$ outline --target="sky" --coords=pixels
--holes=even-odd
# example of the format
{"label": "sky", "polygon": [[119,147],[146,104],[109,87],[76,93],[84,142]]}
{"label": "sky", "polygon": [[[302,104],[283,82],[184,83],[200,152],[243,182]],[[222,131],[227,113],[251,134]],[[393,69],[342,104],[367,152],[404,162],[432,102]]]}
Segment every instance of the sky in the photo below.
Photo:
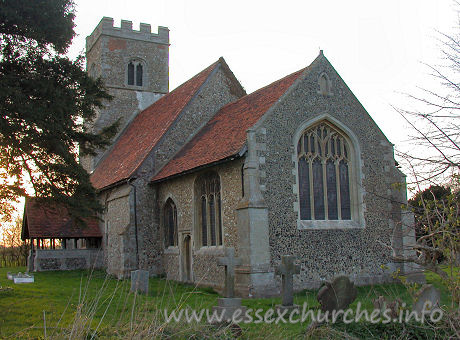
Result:
{"label": "sky", "polygon": [[408,131],[403,120],[391,106],[406,108],[407,100],[403,93],[414,93],[415,89],[430,84],[429,71],[423,63],[434,65],[441,63],[439,49],[439,32],[452,33],[457,24],[457,13],[453,0],[355,1],[256,1],[242,0],[224,1],[185,0],[133,1],[114,0],[108,1],[76,0],[76,36],[68,54],[73,57],[84,52],[85,39],[93,30],[103,16],[113,17],[118,28],[121,19],[133,21],[133,29],[139,29],[139,22],[152,24],[152,31],[156,31],[158,25],[170,28],[170,91],[221,57],[225,59],[235,75],[249,93],[310,64],[322,48],[325,55],[395,147],[407,148]]}

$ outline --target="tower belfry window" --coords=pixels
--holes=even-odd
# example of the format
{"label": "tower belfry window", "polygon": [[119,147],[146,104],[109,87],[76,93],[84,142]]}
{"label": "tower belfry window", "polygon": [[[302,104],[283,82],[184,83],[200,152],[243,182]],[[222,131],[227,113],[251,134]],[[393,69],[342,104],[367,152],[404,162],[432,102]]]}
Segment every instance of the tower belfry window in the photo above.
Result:
{"label": "tower belfry window", "polygon": [[141,64],[138,64],[136,67],[136,84],[137,86],[141,86],[143,85],[142,81],[143,83],[142,75],[143,77],[143,68]]}
{"label": "tower belfry window", "polygon": [[133,86],[143,86],[143,70],[144,68],[141,61],[137,60],[133,60],[128,63],[127,68],[127,84]]}

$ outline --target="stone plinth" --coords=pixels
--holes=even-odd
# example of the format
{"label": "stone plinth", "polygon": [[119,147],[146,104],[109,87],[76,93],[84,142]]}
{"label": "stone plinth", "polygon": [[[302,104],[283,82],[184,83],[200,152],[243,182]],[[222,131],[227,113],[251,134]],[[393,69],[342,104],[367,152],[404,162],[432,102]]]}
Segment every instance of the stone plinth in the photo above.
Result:
{"label": "stone plinth", "polygon": [[223,315],[222,322],[232,322],[234,318],[238,320],[243,320],[246,312],[246,307],[241,305],[241,298],[218,298],[218,306],[213,306],[213,312],[216,312],[218,316]]}

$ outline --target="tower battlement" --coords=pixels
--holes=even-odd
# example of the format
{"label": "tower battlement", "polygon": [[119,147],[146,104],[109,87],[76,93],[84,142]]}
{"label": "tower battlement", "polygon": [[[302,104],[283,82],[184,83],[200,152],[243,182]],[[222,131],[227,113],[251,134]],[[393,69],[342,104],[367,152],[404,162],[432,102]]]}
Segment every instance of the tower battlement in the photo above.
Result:
{"label": "tower battlement", "polygon": [[156,43],[159,44],[169,45],[169,29],[166,27],[158,26],[158,33],[151,33],[151,24],[140,23],[139,30],[133,30],[132,21],[125,20],[121,20],[121,27],[114,27],[114,19],[109,17],[103,17],[92,33],[86,39],[86,51],[89,52],[97,40],[101,35],[105,35],[120,38],[137,40]]}

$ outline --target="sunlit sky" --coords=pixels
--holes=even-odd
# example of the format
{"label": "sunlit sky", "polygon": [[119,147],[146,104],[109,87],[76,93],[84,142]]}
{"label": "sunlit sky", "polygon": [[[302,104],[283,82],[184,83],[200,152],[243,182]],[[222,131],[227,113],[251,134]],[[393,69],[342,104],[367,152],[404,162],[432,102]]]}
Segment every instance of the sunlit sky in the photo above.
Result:
{"label": "sunlit sky", "polygon": [[154,32],[159,25],[170,28],[170,91],[218,59],[223,56],[238,79],[249,93],[310,64],[322,49],[335,68],[396,148],[406,149],[412,147],[407,143],[408,133],[404,121],[390,106],[407,107],[409,101],[400,93],[413,93],[417,86],[426,87],[430,85],[426,63],[434,65],[442,63],[439,47],[439,32],[451,34],[457,25],[457,14],[454,1],[450,0],[423,1],[419,0],[355,1],[351,0],[321,1],[241,1],[163,0],[133,1],[113,0],[109,1],[75,0],[76,10],[76,36],[68,53],[72,58],[84,52],[85,39],[93,30],[103,16],[114,17],[116,27],[124,19],[133,21],[133,29],[139,29],[139,22],[150,23]]}
{"label": "sunlit sky", "polygon": [[427,85],[428,69],[421,63],[440,64],[438,32],[451,33],[458,22],[453,0],[355,1],[247,1],[187,1],[183,0],[135,1],[114,0],[110,1],[76,0],[76,27],[77,35],[69,52],[72,57],[84,51],[85,39],[104,15],[114,18],[116,27],[124,19],[133,21],[133,28],[138,30],[140,22],[149,23],[156,32],[156,26],[167,26],[170,30],[170,89],[173,89],[218,59],[222,55],[238,79],[249,93],[310,64],[322,49],[329,60],[390,140],[398,148],[407,137],[407,132],[403,127],[404,123],[390,105],[404,107],[406,98],[399,93],[413,92],[414,87]]}

